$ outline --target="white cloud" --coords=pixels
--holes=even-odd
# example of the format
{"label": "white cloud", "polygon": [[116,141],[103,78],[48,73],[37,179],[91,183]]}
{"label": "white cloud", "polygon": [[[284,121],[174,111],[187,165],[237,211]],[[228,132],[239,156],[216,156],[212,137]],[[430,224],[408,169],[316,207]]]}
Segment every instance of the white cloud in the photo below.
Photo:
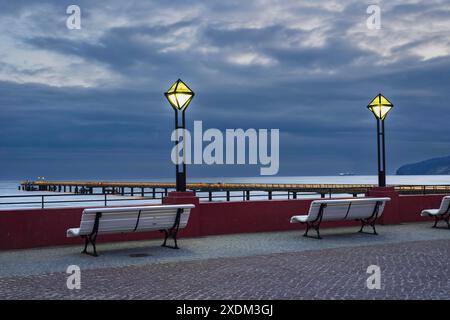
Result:
{"label": "white cloud", "polygon": [[[367,4],[379,3],[382,10],[382,29],[378,31],[368,30],[366,26],[366,7],[357,0],[325,0],[313,2],[258,0],[244,2],[237,0],[222,2],[211,1],[192,4],[172,4],[164,5],[160,2],[112,1],[103,7],[90,2],[80,4],[82,11],[82,30],[67,30],[65,26],[66,12],[55,6],[36,4],[24,6],[19,16],[4,15],[0,21],[0,57],[3,63],[0,67],[0,79],[22,83],[31,82],[59,86],[122,86],[129,83],[129,79],[111,66],[85,56],[67,55],[42,47],[38,49],[24,44],[28,38],[49,37],[71,41],[75,48],[79,43],[100,45],[99,41],[114,28],[147,27],[155,29],[169,27],[173,30],[169,37],[165,32],[151,34],[139,33],[132,35],[130,40],[155,53],[166,54],[180,53],[196,62],[204,57],[205,65],[196,69],[208,74],[216,72],[216,64],[225,63],[243,66],[277,66],[273,71],[281,77],[287,74],[299,77],[299,69],[302,75],[319,74],[328,75],[344,72],[347,66],[358,67],[366,64],[387,65],[396,63],[407,57],[415,57],[422,61],[450,55],[450,22],[445,14],[450,12],[449,0],[429,0],[424,10],[395,10],[400,6],[426,3],[418,0],[367,1]],[[285,51],[311,48],[329,50],[330,41],[341,43],[343,47],[359,48],[368,52],[368,56],[350,57],[345,65],[333,66],[317,61],[313,66],[305,67],[293,65],[287,66],[284,61],[271,52],[281,49]],[[263,32],[272,28],[283,31],[264,40],[249,40],[241,46],[211,43],[204,37],[203,30],[212,29],[225,31],[247,29]],[[139,61],[128,70],[138,70],[147,62]],[[133,81],[144,81],[133,76]],[[328,54],[333,58],[333,51]]]}
{"label": "white cloud", "polygon": [[229,63],[248,66],[249,65],[258,65],[267,66],[272,65],[276,63],[276,60],[273,59],[269,57],[256,53],[240,53],[242,54],[238,54],[230,55],[227,59]]}

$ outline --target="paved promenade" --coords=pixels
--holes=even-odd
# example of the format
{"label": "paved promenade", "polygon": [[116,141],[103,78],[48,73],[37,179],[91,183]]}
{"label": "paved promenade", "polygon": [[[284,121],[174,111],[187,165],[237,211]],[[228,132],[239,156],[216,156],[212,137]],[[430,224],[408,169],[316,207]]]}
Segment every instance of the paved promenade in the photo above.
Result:
{"label": "paved promenade", "polygon": [[[218,236],[180,240],[181,250],[173,250],[160,247],[160,241],[147,241],[105,244],[98,244],[100,257],[96,258],[79,254],[82,245],[76,246],[0,252],[0,298],[5,299],[386,299],[450,299],[450,229],[432,229],[430,223],[379,226],[379,236],[355,233],[356,228],[323,229],[324,240],[302,238],[302,231]],[[66,283],[68,276],[65,272],[68,265],[78,265],[81,269],[81,290],[68,290]],[[366,269],[371,265],[378,265],[381,271],[381,289],[368,290],[366,281],[369,276]]]}

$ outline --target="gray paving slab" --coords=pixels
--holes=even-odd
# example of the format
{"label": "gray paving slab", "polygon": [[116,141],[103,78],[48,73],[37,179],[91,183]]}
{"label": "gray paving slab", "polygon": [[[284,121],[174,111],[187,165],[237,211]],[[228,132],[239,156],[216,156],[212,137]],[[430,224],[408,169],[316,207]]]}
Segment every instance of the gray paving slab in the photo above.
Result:
{"label": "gray paving slab", "polygon": [[100,254],[97,258],[80,254],[82,246],[67,246],[21,250],[0,251],[0,278],[15,276],[23,276],[66,271],[69,265],[77,265],[83,270],[147,265],[174,262],[194,261],[218,258],[249,257],[281,253],[290,253],[338,248],[346,248],[392,244],[420,241],[450,240],[450,230],[444,229],[432,229],[430,223],[415,223],[411,224],[378,226],[379,235],[359,234],[356,227],[343,228],[323,229],[322,234],[325,239],[319,240],[302,237],[303,231],[278,232],[228,235],[181,239],[180,243],[181,249],[175,250],[160,247],[160,240],[107,243],[99,244],[98,249]]}
{"label": "gray paving slab", "polygon": [[[0,278],[0,298],[7,299],[190,299],[334,299],[449,299],[450,287],[450,239],[441,239],[351,247],[346,247],[242,257],[233,257],[148,264],[131,266],[82,270],[80,277],[80,288],[70,290],[67,286],[68,275],[61,272],[36,275],[6,277]],[[367,286],[367,280],[372,275],[367,273],[367,268],[374,265],[379,266],[379,288],[374,289]]]}

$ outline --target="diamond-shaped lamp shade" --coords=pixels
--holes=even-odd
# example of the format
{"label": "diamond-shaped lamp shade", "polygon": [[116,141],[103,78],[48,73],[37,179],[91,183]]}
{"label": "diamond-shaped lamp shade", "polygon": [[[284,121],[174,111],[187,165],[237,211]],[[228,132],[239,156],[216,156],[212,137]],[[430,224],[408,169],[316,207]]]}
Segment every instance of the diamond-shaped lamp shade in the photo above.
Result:
{"label": "diamond-shaped lamp shade", "polygon": [[169,102],[175,110],[179,110],[183,111],[187,108],[191,101],[195,93],[179,78],[170,88],[165,94],[165,95]]}
{"label": "diamond-shaped lamp shade", "polygon": [[378,94],[370,103],[368,106],[369,110],[373,113],[376,118],[380,120],[384,120],[387,115],[392,108],[393,108],[393,104],[386,98],[381,94]]}

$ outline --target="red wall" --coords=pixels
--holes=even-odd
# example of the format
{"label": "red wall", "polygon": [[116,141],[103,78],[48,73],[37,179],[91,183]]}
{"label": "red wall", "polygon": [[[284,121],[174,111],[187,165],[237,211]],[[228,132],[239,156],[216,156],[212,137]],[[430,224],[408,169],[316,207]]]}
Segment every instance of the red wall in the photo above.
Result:
{"label": "red wall", "polygon": [[400,222],[414,222],[430,220],[430,218],[425,218],[420,216],[420,212],[425,209],[435,208],[439,208],[444,195],[405,195],[399,197],[399,208]]}
{"label": "red wall", "polygon": [[[191,216],[187,228],[181,231],[180,237],[195,237],[208,235],[272,231],[295,230],[303,229],[302,224],[289,224],[290,216],[307,213],[312,200],[281,200],[259,201],[199,203],[197,198],[188,197],[172,198],[165,198],[164,203],[196,203],[196,208],[191,211]],[[66,238],[66,229],[79,226],[82,208],[69,208],[65,209],[44,209],[13,211],[0,211],[0,250],[71,244],[84,242],[79,238]],[[412,196],[400,196],[387,206],[380,223],[393,223],[423,221],[430,220],[419,216],[420,211],[426,208],[438,208],[443,195]],[[104,236],[98,236],[98,242],[151,239],[163,237],[159,232],[142,233]],[[357,225],[359,223],[338,222],[340,223],[324,223],[323,227]]]}

